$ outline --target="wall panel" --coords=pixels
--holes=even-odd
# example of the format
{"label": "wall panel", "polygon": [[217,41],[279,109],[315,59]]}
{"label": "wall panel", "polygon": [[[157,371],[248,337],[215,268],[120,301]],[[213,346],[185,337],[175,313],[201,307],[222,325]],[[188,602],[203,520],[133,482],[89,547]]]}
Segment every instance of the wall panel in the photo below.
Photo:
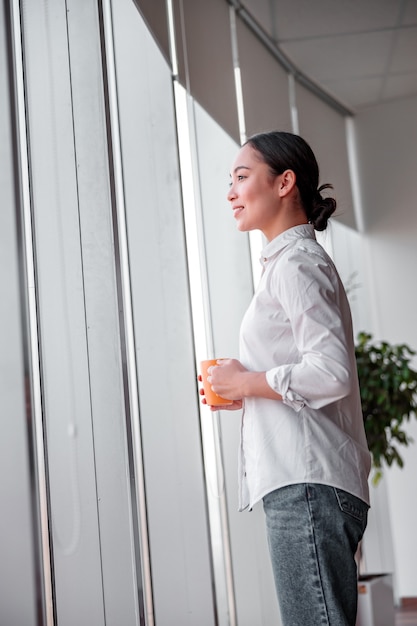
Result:
{"label": "wall panel", "polygon": [[51,511],[50,521],[53,556],[54,586],[57,617],[60,624],[138,624],[137,589],[133,567],[130,499],[118,316],[104,110],[99,22],[96,2],[73,1],[52,3],[32,2],[23,6],[23,23],[33,218],[35,242],[41,359]]}
{"label": "wall panel", "polygon": [[224,0],[173,0],[180,81],[191,94],[228,133],[238,141],[239,135],[232,52],[229,11],[228,3]]}
{"label": "wall panel", "polygon": [[134,0],[140,11],[148,27],[153,34],[155,39],[164,55],[165,59],[169,62],[170,58],[170,52],[166,0]]}
{"label": "wall panel", "polygon": [[[239,358],[239,330],[241,321],[253,294],[251,258],[247,233],[238,232],[227,198],[230,167],[239,148],[200,107],[196,106],[196,137],[204,231],[204,244],[207,264],[210,316],[213,338],[214,356]],[[252,512],[238,512],[237,458],[239,445],[241,411],[229,412],[220,413],[219,424],[221,447],[223,458],[222,465],[218,469],[219,481],[208,483],[208,498],[216,501],[225,492],[227,505],[227,523],[229,528],[237,621],[238,626],[267,626],[280,623],[267,545],[264,515],[261,504],[257,505]],[[207,409],[203,419],[212,420],[218,419]]]}
{"label": "wall panel", "polygon": [[137,575],[135,568],[132,510],[130,495],[128,446],[122,374],[123,358],[121,353],[115,255],[109,179],[106,125],[103,100],[102,65],[99,35],[99,20],[96,3],[79,0],[67,0],[69,48],[72,91],[72,113],[74,121],[74,140],[77,169],[77,185],[80,244],[81,248],[85,315],[85,338],[88,355],[88,373],[96,489],[103,597],[106,625],[135,624],[139,621]]}
{"label": "wall panel", "polygon": [[[0,421],[2,434],[0,438],[0,494],[2,505],[0,520],[0,623],[9,626],[35,626],[42,617],[42,597],[37,598],[36,567],[39,574],[39,562],[35,558],[38,539],[36,535],[37,524],[32,521],[33,510],[32,505],[32,484],[30,474],[29,442],[31,433],[30,380],[24,346],[27,339],[25,303],[21,298],[25,281],[18,255],[23,246],[19,215],[20,203],[17,197],[15,184],[18,174],[16,170],[16,139],[13,135],[12,110],[13,100],[6,97],[12,95],[8,78],[8,59],[12,66],[10,43],[7,39],[6,29],[11,30],[1,2],[0,8],[0,234]],[[39,612],[36,606],[39,599]]]}
{"label": "wall panel", "polygon": [[31,177],[39,301],[39,310],[45,419],[48,443],[48,457],[57,613],[61,624],[103,623],[104,619],[101,583],[101,572],[93,440],[91,424],[91,406],[84,298],[84,292],[77,181],[77,166],[73,130],[72,105],[67,29],[67,10],[64,2],[47,3],[35,2],[24,4],[23,21],[24,45],[26,62],[28,121],[30,140]]}
{"label": "wall panel", "polygon": [[[337,112],[305,88],[296,82],[296,103],[299,125],[299,134],[308,141],[316,156],[320,170],[320,184],[331,183],[334,187],[334,195],[338,204],[334,217],[343,224],[352,228],[357,228],[351,187],[346,135],[346,121],[344,116]],[[333,189],[324,193],[333,194]]]}
{"label": "wall panel", "polygon": [[125,200],[127,222],[140,409],[155,617],[158,626],[177,624],[211,626],[215,621],[210,549],[203,467],[194,349],[193,343],[176,136],[172,82],[170,71],[131,0],[124,0],[113,5],[115,45]]}
{"label": "wall panel", "polygon": [[244,105],[246,130],[247,136],[270,130],[292,131],[288,78],[287,74],[280,64],[250,30],[242,20],[237,18],[237,39]]}

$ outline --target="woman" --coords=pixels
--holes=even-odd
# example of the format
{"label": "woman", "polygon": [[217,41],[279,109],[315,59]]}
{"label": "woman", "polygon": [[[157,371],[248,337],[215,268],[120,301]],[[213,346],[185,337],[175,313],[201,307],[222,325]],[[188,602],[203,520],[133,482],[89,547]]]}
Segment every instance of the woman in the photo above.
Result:
{"label": "woman", "polygon": [[350,310],[344,289],[332,261],[316,240],[314,230],[324,230],[337,205],[333,198],[323,198],[321,192],[332,185],[319,186],[318,164],[308,144],[299,136],[280,131],[255,135],[241,148],[233,165],[228,196],[239,231],[260,229],[268,240],[261,257],[263,272],[256,292],[242,322],[240,340],[240,361],[233,359],[220,360],[210,371],[210,382],[215,392],[234,401],[226,410],[243,409],[239,466],[239,510],[250,509],[262,499],[265,512],[269,547],[282,620],[285,626],[355,625],[357,605],[357,575],[355,553],[366,526],[369,498],[367,482],[370,464],[361,411]]}

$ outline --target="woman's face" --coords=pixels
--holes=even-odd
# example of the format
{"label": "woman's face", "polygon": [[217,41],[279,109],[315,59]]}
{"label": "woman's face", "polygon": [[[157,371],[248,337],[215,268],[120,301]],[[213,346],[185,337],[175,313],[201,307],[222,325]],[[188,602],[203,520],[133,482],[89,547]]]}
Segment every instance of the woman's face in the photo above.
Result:
{"label": "woman's face", "polygon": [[279,192],[280,176],[273,176],[267,164],[261,160],[261,156],[251,145],[247,144],[240,149],[232,166],[230,187],[227,198],[231,205],[238,229],[242,231],[247,231],[258,229],[262,231],[268,240],[272,239],[281,203],[281,198]]}

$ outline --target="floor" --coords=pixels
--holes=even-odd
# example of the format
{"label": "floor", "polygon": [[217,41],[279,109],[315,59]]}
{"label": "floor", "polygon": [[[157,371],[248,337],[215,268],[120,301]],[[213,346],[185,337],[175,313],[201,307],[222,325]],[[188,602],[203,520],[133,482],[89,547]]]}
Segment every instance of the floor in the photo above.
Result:
{"label": "floor", "polygon": [[417,598],[412,598],[403,600],[402,607],[396,610],[396,617],[395,626],[417,626]]}

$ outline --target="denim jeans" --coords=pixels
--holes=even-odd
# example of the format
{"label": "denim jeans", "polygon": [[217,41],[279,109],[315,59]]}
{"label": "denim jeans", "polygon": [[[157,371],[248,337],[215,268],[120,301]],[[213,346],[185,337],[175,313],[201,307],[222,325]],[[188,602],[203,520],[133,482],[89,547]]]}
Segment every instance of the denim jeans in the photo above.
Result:
{"label": "denim jeans", "polygon": [[368,505],[356,497],[342,490],[319,484],[297,484],[275,490],[264,497],[263,503],[266,519],[268,542],[283,626],[355,626],[357,607],[357,569],[355,559],[356,550],[365,530],[367,522]]}

